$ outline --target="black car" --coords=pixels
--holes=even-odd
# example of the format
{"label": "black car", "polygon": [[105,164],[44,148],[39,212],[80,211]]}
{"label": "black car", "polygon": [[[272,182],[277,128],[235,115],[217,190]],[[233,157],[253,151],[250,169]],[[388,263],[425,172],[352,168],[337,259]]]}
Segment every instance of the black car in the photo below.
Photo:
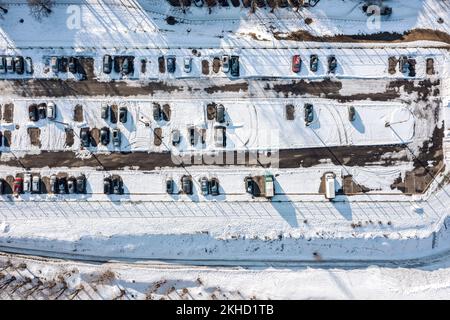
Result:
{"label": "black car", "polygon": [[193,192],[192,183],[192,178],[189,176],[183,176],[181,180],[182,189],[185,194],[189,194],[190,196]]}
{"label": "black car", "polygon": [[219,104],[216,108],[216,121],[220,123],[226,122],[225,121],[225,109],[223,105],[221,104]]}
{"label": "black car", "polygon": [[100,131],[100,143],[105,146],[109,144],[110,138],[110,131],[108,127],[102,127]]}
{"label": "black car", "polygon": [[17,74],[23,74],[24,72],[24,60],[22,56],[18,56],[20,57],[15,57],[14,62],[15,70]]}
{"label": "black car", "polygon": [[89,128],[81,128],[80,131],[80,135],[81,145],[84,147],[89,147],[90,145],[90,139],[91,139],[90,135]]}
{"label": "black car", "polygon": [[82,175],[76,178],[76,192],[80,194],[84,194],[85,193],[86,185],[86,179],[84,175]]}
{"label": "black car", "polygon": [[47,104],[45,103],[40,103],[38,106],[38,118],[40,119],[44,119],[46,118]]}
{"label": "black car", "polygon": [[103,73],[108,74],[110,74],[112,70],[112,57],[109,55],[104,55],[103,60]]}
{"label": "black car", "polygon": [[68,66],[68,59],[65,57],[61,57],[59,65],[59,70],[57,71],[62,72],[67,72]]}
{"label": "black car", "polygon": [[176,69],[176,58],[173,56],[168,56],[166,62],[167,60],[167,71],[170,73],[174,73]]}
{"label": "black car", "polygon": [[119,177],[114,177],[112,180],[112,190],[113,194],[122,194],[123,192],[123,183],[121,178]]}
{"label": "black car", "polygon": [[250,177],[246,177],[245,180],[245,188],[247,193],[254,195],[254,182],[252,178]]}
{"label": "black car", "polygon": [[105,177],[107,178],[104,178],[103,183],[103,190],[104,194],[110,194],[111,192],[111,179],[109,177]]}
{"label": "black car", "polygon": [[119,110],[119,121],[122,123],[126,123],[127,121],[127,108],[125,107],[120,107]]}
{"label": "black car", "polygon": [[66,178],[61,178],[59,179],[58,180],[58,192],[59,194],[63,194],[67,193]]}
{"label": "black car", "polygon": [[168,194],[172,194],[174,190],[174,181],[172,179],[168,179],[167,181],[166,179],[166,191]]}
{"label": "black car", "polygon": [[3,194],[4,192],[4,183],[3,179],[0,179],[0,194]]}
{"label": "black car", "polygon": [[219,183],[217,179],[216,178],[212,178],[210,182],[210,190],[212,195],[215,196],[219,195]]}
{"label": "black car", "polygon": [[153,117],[155,121],[157,121],[161,120],[161,116],[162,110],[161,112],[161,107],[158,103],[154,103],[153,106]]}
{"label": "black car", "polygon": [[304,105],[304,116],[305,124],[308,125],[314,120],[314,118],[313,105],[308,103]]}
{"label": "black car", "polygon": [[37,104],[31,104],[29,107],[29,120],[32,121],[37,121],[38,119],[38,109]]}
{"label": "black car", "polygon": [[355,120],[356,116],[356,111],[354,106],[350,106],[348,107],[349,121],[353,122]]}
{"label": "black car", "polygon": [[68,64],[69,72],[71,72],[73,74],[77,73],[77,58],[73,57],[70,57],[69,60]]}
{"label": "black car", "polygon": [[319,60],[317,55],[315,54],[314,54],[310,56],[310,70],[313,72],[317,72],[318,68],[318,64]]}
{"label": "black car", "polygon": [[331,73],[335,73],[337,66],[337,61],[335,57],[336,56],[329,56],[328,59],[328,72]]}
{"label": "black car", "polygon": [[239,61],[239,57],[237,56],[231,56],[230,61],[230,70],[231,76],[235,77],[239,77],[240,73]]}

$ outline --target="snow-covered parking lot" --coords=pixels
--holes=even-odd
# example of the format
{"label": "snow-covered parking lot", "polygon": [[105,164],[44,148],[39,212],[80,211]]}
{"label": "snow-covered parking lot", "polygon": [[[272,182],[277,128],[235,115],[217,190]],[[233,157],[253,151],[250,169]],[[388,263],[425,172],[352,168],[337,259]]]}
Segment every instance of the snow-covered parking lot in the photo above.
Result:
{"label": "snow-covered parking lot", "polygon": [[[399,103],[381,102],[373,102],[339,103],[323,99],[254,99],[250,102],[227,100],[213,101],[225,107],[225,123],[221,124],[207,118],[207,105],[212,102],[193,100],[186,101],[174,100],[170,101],[110,99],[106,100],[85,99],[81,102],[83,107],[83,116],[81,121],[74,121],[74,108],[81,103],[78,99],[41,99],[16,99],[12,101],[4,100],[3,104],[14,103],[14,117],[12,123],[1,122],[1,131],[10,130],[12,134],[10,145],[0,147],[5,152],[11,151],[36,152],[40,150],[60,151],[65,150],[77,151],[81,149],[79,136],[81,128],[119,128],[122,138],[120,147],[114,147],[112,141],[106,146],[99,145],[87,149],[94,152],[129,151],[142,151],[205,152],[217,150],[253,150],[343,146],[352,145],[361,146],[403,144],[410,142],[414,136],[415,117],[408,108]],[[44,119],[33,122],[29,118],[28,108],[33,103],[56,103],[57,116],[55,120]],[[101,106],[113,106],[128,109],[127,122],[111,123],[110,119],[101,119]],[[162,106],[166,104],[170,106],[170,121],[154,120],[152,111],[154,101]],[[199,139],[196,145],[191,146],[188,131],[192,127],[205,131],[205,144]],[[226,147],[221,147],[215,142],[216,126],[226,126]],[[307,102],[314,106],[314,121],[307,126],[304,120],[304,106]],[[31,143],[29,134],[30,128],[40,128],[39,143]],[[175,147],[171,140],[172,130],[178,130],[181,135],[181,142]],[[154,144],[154,131],[161,127],[162,144],[158,146]],[[287,120],[286,105],[294,105],[294,120]],[[72,146],[67,144],[67,129],[72,129],[75,136]],[[350,121],[348,107],[354,106],[356,113],[355,120]]]}

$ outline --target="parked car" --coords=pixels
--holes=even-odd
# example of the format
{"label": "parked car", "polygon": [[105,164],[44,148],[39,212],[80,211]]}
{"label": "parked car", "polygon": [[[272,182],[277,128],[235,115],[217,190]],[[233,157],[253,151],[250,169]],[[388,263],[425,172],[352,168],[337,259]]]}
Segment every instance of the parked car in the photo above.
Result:
{"label": "parked car", "polygon": [[50,58],[50,65],[52,72],[57,73],[59,73],[58,72],[60,68],[60,59],[58,57],[54,56]]}
{"label": "parked car", "polygon": [[318,64],[319,60],[317,55],[316,54],[312,54],[310,57],[310,70],[313,72],[317,72],[318,68]]}
{"label": "parked car", "polygon": [[245,188],[247,193],[254,195],[254,182],[252,178],[253,177],[246,177],[244,181],[245,183]]}
{"label": "parked car", "polygon": [[9,56],[5,58],[6,64],[6,69],[8,73],[14,73],[15,69],[15,65],[14,62],[13,57],[12,57]]}
{"label": "parked car", "polygon": [[213,196],[215,196],[219,195],[219,183],[217,178],[212,178],[210,182],[210,191]]}
{"label": "parked car", "polygon": [[180,131],[177,129],[173,129],[171,133],[171,137],[172,145],[175,146],[179,144],[181,140]]}
{"label": "parked car", "polygon": [[154,103],[153,106],[153,119],[156,121],[160,121],[161,119],[161,114],[162,112],[161,107],[158,103]]}
{"label": "parked car", "polygon": [[0,195],[3,195],[4,193],[4,187],[5,183],[3,179],[0,179]]}
{"label": "parked car", "polygon": [[51,175],[49,181],[49,192],[53,194],[57,193],[57,186],[58,181],[56,175]]}
{"label": "parked car", "polygon": [[115,127],[112,131],[112,136],[113,146],[116,147],[120,147],[121,145],[121,134],[120,129],[116,128]]}
{"label": "parked car", "polygon": [[230,69],[230,59],[229,55],[223,55],[222,58],[222,69],[224,73],[228,73]]}
{"label": "parked car", "polygon": [[69,73],[70,72],[74,74],[77,73],[77,58],[73,57],[69,57],[68,64]]}
{"label": "parked car", "polygon": [[25,72],[28,74],[33,74],[34,72],[33,64],[32,59],[31,57],[26,57],[25,60]]}
{"label": "parked car", "polygon": [[331,73],[335,73],[337,66],[337,61],[334,55],[328,57],[328,72]]}
{"label": "parked car", "polygon": [[220,123],[226,122],[225,121],[225,109],[223,105],[222,104],[218,104],[216,108],[216,121]]}
{"label": "parked car", "polygon": [[223,126],[219,126],[215,127],[215,143],[216,147],[225,147],[226,145],[226,128]]}
{"label": "parked car", "polygon": [[58,193],[61,194],[65,194],[67,189],[66,180],[66,178],[62,178],[58,179]]}
{"label": "parked car", "polygon": [[351,122],[355,120],[356,116],[356,111],[354,106],[349,106],[348,109],[349,121],[351,121]]}
{"label": "parked car", "polygon": [[29,115],[29,120],[34,122],[38,120],[38,109],[37,104],[31,104],[28,109]]}
{"label": "parked car", "polygon": [[84,194],[86,191],[86,179],[84,175],[83,175],[76,177],[76,192],[80,194]]}
{"label": "parked car", "polygon": [[126,57],[123,60],[121,68],[121,73],[124,75],[126,75],[130,73],[131,69],[130,63],[130,59]]}
{"label": "parked car", "polygon": [[304,106],[304,116],[305,124],[308,125],[314,120],[314,118],[313,105],[308,103],[307,102]]}
{"label": "parked car", "polygon": [[299,73],[301,69],[301,57],[298,55],[294,55],[292,58],[292,72],[297,73]]}
{"label": "parked car", "polygon": [[6,73],[7,70],[6,65],[6,59],[4,57],[0,57],[0,73]]}
{"label": "parked car", "polygon": [[192,178],[190,176],[186,176],[186,175],[182,177],[181,181],[182,189],[184,193],[190,195],[193,193],[193,189],[192,186],[193,186],[192,182]]}
{"label": "parked car", "polygon": [[102,127],[100,131],[100,143],[105,146],[109,144],[110,138],[110,129],[107,127]]}
{"label": "parked car", "polygon": [[101,110],[101,118],[105,120],[108,119],[109,115],[109,111],[110,107],[109,105],[102,105]]}
{"label": "parked car", "polygon": [[119,110],[119,121],[122,123],[126,123],[127,121],[127,113],[128,115],[127,108],[125,107],[120,107]]}
{"label": "parked car", "polygon": [[110,74],[112,70],[112,57],[109,55],[104,55],[103,58],[103,73],[108,74]]}
{"label": "parked car", "polygon": [[173,194],[174,190],[174,183],[173,179],[170,179],[166,180],[166,192],[169,194]]}
{"label": "parked car", "polygon": [[168,56],[166,60],[167,66],[167,71],[170,73],[174,73],[176,69],[176,58],[173,56]]}
{"label": "parked car", "polygon": [[46,118],[47,104],[45,103],[40,103],[38,106],[38,118],[40,119],[44,119]]}
{"label": "parked car", "polygon": [[40,177],[38,176],[33,176],[32,179],[32,186],[31,191],[34,193],[39,193],[41,192],[41,188]]}
{"label": "parked car", "polygon": [[189,73],[191,72],[192,66],[191,68],[192,58],[188,57],[185,57],[183,60],[183,62],[184,72]]}
{"label": "parked car", "polygon": [[111,189],[112,191],[111,184],[111,179],[109,177],[105,177],[107,178],[104,178],[103,183],[103,190],[104,194],[111,194]]}
{"label": "parked car", "polygon": [[14,64],[15,70],[17,74],[23,74],[24,72],[24,60],[22,56],[19,56],[14,58]]}
{"label": "parked car", "polygon": [[88,147],[90,146],[91,138],[89,130],[89,128],[81,128],[80,131],[80,138],[82,147]]}
{"label": "parked car", "polygon": [[75,178],[71,177],[67,179],[67,189],[69,194],[75,194],[76,192]]}
{"label": "parked car", "polygon": [[188,131],[190,139],[190,145],[193,146],[196,144],[196,134],[195,129],[194,127],[190,127],[189,129],[188,127]]}
{"label": "parked car", "polygon": [[27,193],[31,192],[31,175],[30,173],[26,173],[24,174],[23,185],[23,190],[26,194]]}
{"label": "parked car", "polygon": [[122,179],[120,177],[116,177],[112,179],[112,188],[113,194],[122,194],[123,192]]}
{"label": "parked car", "polygon": [[59,63],[58,67],[59,67],[58,71],[66,73],[68,68],[68,59],[66,57],[62,57],[59,59]]}
{"label": "parked car", "polygon": [[201,192],[203,196],[205,196],[209,194],[209,181],[207,177],[202,177],[200,181],[201,188]]}
{"label": "parked car", "polygon": [[56,118],[56,105],[52,102],[48,102],[46,110],[47,118],[51,120],[55,120]]}
{"label": "parked car", "polygon": [[231,56],[230,62],[231,76],[235,77],[239,77],[240,73],[239,58],[238,56]]}
{"label": "parked car", "polygon": [[13,188],[13,193],[17,195],[23,192],[23,178],[19,177],[17,177],[14,179]]}

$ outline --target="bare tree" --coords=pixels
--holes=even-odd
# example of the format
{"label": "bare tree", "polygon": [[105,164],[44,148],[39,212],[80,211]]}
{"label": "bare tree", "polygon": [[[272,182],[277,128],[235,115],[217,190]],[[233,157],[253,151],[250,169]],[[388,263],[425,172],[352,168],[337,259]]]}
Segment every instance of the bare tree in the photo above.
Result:
{"label": "bare tree", "polygon": [[39,21],[41,21],[43,17],[48,17],[52,12],[52,8],[54,4],[54,0],[27,0],[30,10],[31,15],[37,19]]}

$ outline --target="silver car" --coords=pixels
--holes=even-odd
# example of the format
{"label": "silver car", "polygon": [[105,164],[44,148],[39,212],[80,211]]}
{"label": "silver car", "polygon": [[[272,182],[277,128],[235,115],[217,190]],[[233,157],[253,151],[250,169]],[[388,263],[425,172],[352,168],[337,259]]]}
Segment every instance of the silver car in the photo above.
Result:
{"label": "silver car", "polygon": [[186,73],[190,73],[192,68],[191,66],[192,62],[192,58],[188,57],[185,57],[183,61],[184,71]]}
{"label": "silver car", "polygon": [[53,120],[56,118],[56,106],[53,102],[49,102],[47,105],[46,111],[47,115],[47,118]]}
{"label": "silver car", "polygon": [[14,58],[9,56],[5,58],[6,62],[6,69],[8,73],[14,73],[15,69]]}
{"label": "silver car", "polygon": [[230,59],[229,55],[223,55],[222,58],[222,69],[224,73],[228,73],[230,69],[230,62],[229,64]]}
{"label": "silver car", "polygon": [[33,176],[32,181],[32,188],[31,188],[33,193],[40,193],[41,188],[40,187],[40,177],[38,176]]}

